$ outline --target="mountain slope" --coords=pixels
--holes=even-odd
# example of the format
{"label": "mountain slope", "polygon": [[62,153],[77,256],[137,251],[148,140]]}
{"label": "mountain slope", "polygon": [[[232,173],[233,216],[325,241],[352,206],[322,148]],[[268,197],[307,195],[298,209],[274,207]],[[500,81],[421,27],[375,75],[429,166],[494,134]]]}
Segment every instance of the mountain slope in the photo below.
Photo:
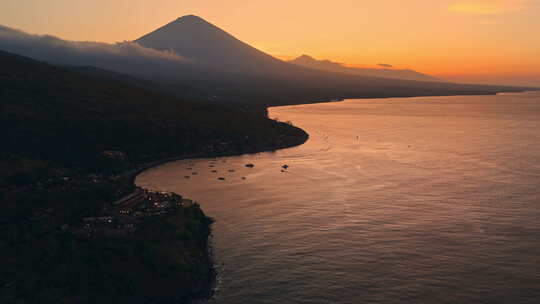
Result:
{"label": "mountain slope", "polygon": [[390,69],[386,68],[382,69],[366,68],[355,68],[347,67],[341,64],[327,60],[317,60],[310,56],[306,55],[303,55],[289,62],[298,65],[306,67],[325,71],[356,75],[372,77],[377,77],[397,79],[415,80],[422,81],[441,81],[434,77],[411,70],[407,69]]}
{"label": "mountain slope", "polygon": [[[72,160],[77,163],[104,150],[121,150],[133,154],[133,159],[146,155],[169,153],[179,154],[202,149],[210,141],[229,141],[249,145],[259,145],[279,134],[277,124],[266,117],[264,109],[256,107],[225,105],[202,101],[190,101],[155,93],[143,88],[134,87],[105,77],[108,72],[103,70],[94,75],[82,74],[71,68],[58,67],[24,57],[0,51],[0,108],[1,134],[5,145],[0,155],[15,154],[55,159],[66,165]],[[151,139],[152,144],[140,145],[140,139]],[[195,91],[187,90],[190,97]],[[246,136],[250,138],[249,142],[244,141]],[[181,145],[170,144],[180,141]]]}

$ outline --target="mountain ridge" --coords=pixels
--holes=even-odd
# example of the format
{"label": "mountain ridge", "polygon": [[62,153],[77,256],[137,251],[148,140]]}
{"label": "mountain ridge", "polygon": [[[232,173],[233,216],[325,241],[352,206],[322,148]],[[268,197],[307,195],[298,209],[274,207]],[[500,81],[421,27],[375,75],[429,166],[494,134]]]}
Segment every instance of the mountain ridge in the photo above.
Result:
{"label": "mountain ridge", "polygon": [[339,63],[328,60],[318,60],[308,55],[304,54],[290,61],[290,63],[309,68],[325,71],[350,74],[355,75],[386,78],[423,81],[433,81],[440,82],[441,80],[426,74],[421,73],[410,69],[370,68],[361,68],[349,67]]}
{"label": "mountain ridge", "polygon": [[[132,42],[113,44],[69,41],[50,36],[34,35],[0,26],[0,49],[60,66],[70,66],[93,77],[120,80],[158,92],[182,98],[191,97],[216,102],[237,102],[270,106],[352,98],[371,98],[494,94],[500,92],[521,91],[527,88],[519,87],[476,85],[376,77],[372,75],[357,75],[343,68],[338,71],[328,71],[298,65],[280,60],[243,42],[221,29],[197,16],[189,15],[177,19]],[[112,75],[99,69],[113,71],[124,75]],[[93,70],[87,66],[99,68]],[[327,65],[333,62],[324,61]]]}

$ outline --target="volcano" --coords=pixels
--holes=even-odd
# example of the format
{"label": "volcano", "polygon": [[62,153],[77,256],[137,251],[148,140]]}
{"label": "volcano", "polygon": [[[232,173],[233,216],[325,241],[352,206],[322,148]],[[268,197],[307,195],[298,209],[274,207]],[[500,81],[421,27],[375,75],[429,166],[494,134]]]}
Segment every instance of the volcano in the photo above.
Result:
{"label": "volcano", "polygon": [[271,56],[243,42],[216,26],[197,16],[189,15],[180,18],[136,40],[140,45],[154,49],[171,51],[185,58],[189,59],[192,63],[228,72],[236,72],[244,74],[273,74],[290,70],[299,70],[296,66],[285,62]]}

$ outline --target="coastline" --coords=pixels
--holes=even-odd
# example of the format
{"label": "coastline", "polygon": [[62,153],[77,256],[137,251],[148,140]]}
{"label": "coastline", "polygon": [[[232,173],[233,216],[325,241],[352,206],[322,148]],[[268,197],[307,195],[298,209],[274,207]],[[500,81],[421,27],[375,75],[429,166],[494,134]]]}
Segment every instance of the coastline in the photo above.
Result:
{"label": "coastline", "polygon": [[[395,169],[394,156],[399,157],[400,174],[406,177],[411,173],[410,163],[425,161],[411,156],[425,156],[424,138],[416,142],[414,135],[426,125],[449,126],[444,122],[437,121],[438,113],[425,108],[424,102],[404,99],[400,102],[368,101],[370,105],[384,107],[385,111],[367,113],[367,115],[387,113],[390,117],[383,123],[384,129],[372,120],[364,119],[362,101],[349,101],[345,103],[301,109],[293,107],[269,109],[272,116],[290,120],[311,134],[311,140],[305,145],[282,152],[218,159],[187,160],[165,165],[139,176],[138,182],[151,188],[182,192],[201,202],[209,214],[219,220],[214,226],[214,246],[219,288],[210,302],[236,303],[266,292],[269,285],[273,288],[267,299],[278,302],[285,295],[313,301],[332,292],[329,298],[337,302],[357,297],[373,298],[355,291],[353,284],[344,283],[336,292],[327,283],[346,276],[370,284],[371,275],[348,268],[351,260],[368,268],[376,262],[385,248],[372,248],[369,261],[362,260],[363,255],[353,248],[361,248],[365,241],[364,235],[352,235],[342,232],[375,230],[379,228],[378,221],[370,221],[373,214],[365,214],[366,206],[378,206],[382,201],[392,205],[404,193],[399,190],[379,200],[371,201],[380,191],[381,176],[387,177],[388,168]],[[398,103],[404,107],[416,107],[402,113],[410,124],[404,124],[404,129],[416,125],[417,130],[406,131],[411,137],[402,137],[391,133],[394,127],[391,117],[400,111],[391,107]],[[520,96],[513,95],[508,97],[468,98],[473,106],[480,102],[498,107],[500,98],[507,101],[505,108],[512,108],[512,101],[521,102]],[[432,184],[431,173],[423,167],[417,169],[424,179],[419,183],[400,184],[401,189],[409,190],[411,185],[420,190],[427,184]],[[384,286],[391,288],[395,263],[399,263],[402,257],[391,257],[394,262],[385,265],[385,271],[378,274],[383,278],[389,277]],[[450,98],[432,98],[434,109],[453,109],[458,100]],[[477,245],[466,241],[472,236],[458,233],[454,236],[463,240],[462,244],[472,251],[470,257],[477,260]],[[336,124],[323,125],[319,124],[328,112],[337,114],[337,108],[341,109],[342,116],[331,116]],[[321,147],[323,136],[329,136],[333,145],[331,156]],[[391,147],[397,152],[387,159],[388,151],[381,148],[373,158],[372,149],[387,147],[387,143],[397,143]],[[216,181],[215,175],[209,173],[208,166],[212,160],[213,169],[227,178],[226,182]],[[413,113],[434,113],[435,119],[427,118],[418,124]],[[348,252],[342,246],[334,246],[335,237],[340,237],[340,243],[355,242]],[[464,287],[482,285],[481,271],[470,283],[463,283]],[[474,115],[473,120],[487,123],[497,130],[496,121],[486,122],[486,116]],[[453,174],[457,179],[452,178],[458,191],[460,171],[445,170],[440,172]],[[285,163],[291,166],[291,174],[280,174],[278,166]],[[400,202],[400,206],[409,207],[418,191],[409,191],[413,198]],[[386,163],[373,171],[369,164],[384,158]],[[197,171],[200,175],[184,181],[183,176],[187,171]],[[307,262],[302,258],[305,252],[317,253],[317,257]],[[423,201],[435,206],[440,202],[427,195]],[[444,139],[433,139],[430,133],[427,138],[445,148]],[[358,130],[366,129],[355,135],[336,126]],[[242,167],[248,162],[256,165],[256,172]],[[379,144],[377,130],[382,134],[391,134]],[[325,220],[329,218],[343,220],[340,226]],[[399,277],[405,283],[410,277],[406,270]],[[341,256],[343,263],[333,266],[336,254]],[[421,292],[425,286],[414,285],[409,290]],[[430,252],[421,252],[423,261],[431,259]],[[464,170],[468,170],[468,154],[463,156]],[[458,254],[456,258],[464,261],[465,268],[472,263]],[[469,117],[470,113],[455,111],[457,117]],[[446,275],[435,270],[429,273],[438,278]],[[354,146],[354,136],[359,134],[362,142]],[[334,274],[330,279],[317,275],[323,272]],[[431,244],[432,239],[422,233],[419,237]],[[284,280],[294,287],[279,289]],[[449,295],[453,295],[451,282],[445,285]],[[323,268],[311,261],[328,261]],[[311,183],[316,180],[318,187],[313,195]],[[340,117],[352,114],[349,121],[341,122]],[[305,230],[304,227],[316,227],[320,233]],[[433,231],[428,224],[423,231],[429,235]],[[492,249],[493,256],[498,257],[505,254]],[[226,176],[228,168],[236,169],[236,173]],[[376,245],[380,235],[369,236]],[[503,272],[501,279],[506,271],[505,264],[497,264]],[[353,112],[351,104],[359,105],[359,111]],[[444,150],[436,150],[443,155],[432,159],[444,159]],[[409,229],[403,229],[402,235],[407,239]],[[451,134],[456,134],[451,124],[447,131]],[[462,208],[458,205],[453,209],[458,215]],[[247,182],[239,181],[239,176],[247,176]],[[434,207],[433,214],[445,216]],[[447,237],[447,230],[435,231]],[[534,247],[534,240],[528,239],[526,243]],[[455,277],[469,279],[460,272]],[[413,228],[417,223],[413,221],[406,224]],[[419,218],[424,218],[421,210],[417,210]],[[469,137],[472,143],[479,137],[473,136]],[[488,204],[490,197],[488,190],[485,197]],[[400,253],[399,241],[394,250]],[[459,296],[470,300],[468,293]],[[522,294],[523,299],[529,298],[531,294]],[[448,225],[454,225],[454,219],[449,219]],[[482,155],[483,144],[477,151]],[[481,107],[473,114],[477,114],[485,107]],[[450,197],[459,192],[446,193]],[[378,214],[384,221],[386,214]],[[417,243],[411,240],[413,250]],[[341,292],[347,293],[347,297],[341,297]],[[467,225],[469,217],[462,219]],[[444,236],[439,242],[446,244]],[[355,120],[360,124],[346,123]],[[504,245],[505,240],[500,238],[500,244]],[[498,144],[490,141],[490,147]],[[338,186],[341,192],[333,192]],[[446,188],[440,188],[444,196]],[[482,233],[475,230],[473,236]],[[332,231],[320,238],[327,230]],[[520,292],[512,285],[510,289]],[[406,150],[410,143],[413,149]],[[442,257],[447,252],[441,249]],[[324,251],[319,244],[325,244]],[[489,170],[481,173],[489,175]],[[449,149],[459,146],[460,142]]]}
{"label": "coastline", "polygon": [[289,106],[322,103],[339,102],[351,99],[378,99],[409,98],[436,97],[445,97],[476,96],[492,96],[500,94],[527,93],[525,92],[536,92],[540,91],[540,88],[528,87],[530,88],[509,88],[493,91],[471,92],[460,92],[433,94],[433,92],[429,92],[424,94],[383,94],[361,95],[336,96],[312,98],[308,100],[298,99],[293,102],[286,101],[277,103],[267,104],[267,107]]}
{"label": "coastline", "polygon": [[[304,144],[309,138],[309,134],[300,128],[289,125],[292,129],[293,127],[303,135],[277,145],[262,146],[255,149],[251,148],[246,148],[240,151],[236,150],[226,151],[215,153],[202,152],[198,153],[193,153],[180,156],[166,158],[141,165],[136,168],[129,171],[124,174],[131,184],[137,189],[149,191],[153,190],[138,186],[136,183],[137,176],[145,171],[167,163],[181,160],[220,157],[236,156],[269,152],[295,147]],[[214,265],[212,246],[209,239],[212,237],[211,226],[214,220],[206,215],[200,206],[196,203],[191,208],[200,211],[204,217],[201,223],[205,230],[199,239],[199,249],[207,254],[200,257],[199,261],[206,274],[198,283],[198,288],[188,295],[177,299],[172,302],[188,303],[199,300],[209,298],[213,295],[214,291],[217,274]],[[181,193],[173,193],[176,194],[181,196]]]}
{"label": "coastline", "polygon": [[[212,249],[209,245],[211,223],[205,223],[206,217],[198,217],[200,208],[182,208],[175,221],[182,223],[182,219],[189,219],[205,228],[200,231],[187,228],[190,237],[183,237],[186,227],[165,225],[163,219],[170,222],[175,220],[175,213],[158,218],[148,218],[148,222],[156,229],[153,233],[143,226],[135,233],[121,237],[110,238],[100,235],[90,238],[71,233],[86,224],[83,217],[104,216],[102,206],[125,196],[135,188],[137,176],[145,171],[169,162],[186,159],[232,156],[274,151],[301,145],[310,138],[306,132],[287,123],[274,123],[262,126],[248,136],[237,136],[237,141],[222,140],[215,137],[211,143],[206,137],[196,137],[200,143],[197,148],[178,153],[168,147],[183,143],[171,140],[162,145],[158,153],[125,160],[122,153],[122,163],[116,159],[113,164],[121,163],[116,167],[111,167],[111,162],[90,169],[106,168],[112,172],[76,171],[79,167],[53,175],[46,175],[50,180],[14,193],[22,197],[12,196],[11,202],[27,199],[32,205],[26,221],[9,227],[5,234],[7,242],[16,246],[4,255],[13,262],[4,271],[2,279],[6,278],[6,295],[0,298],[9,299],[46,296],[54,298],[58,295],[49,294],[47,288],[37,289],[25,279],[30,275],[45,279],[39,280],[40,284],[55,284],[65,289],[57,291],[64,297],[79,300],[84,297],[103,295],[116,298],[129,297],[134,304],[149,300],[153,303],[181,303],[190,299],[204,299],[213,292],[215,273],[213,273]],[[95,209],[65,209],[70,204],[50,204],[51,208],[36,209],[33,199],[42,199],[38,202],[63,202],[78,201],[77,206],[94,205]],[[80,284],[76,279],[80,272],[95,273],[97,279],[89,278],[93,285],[86,283]],[[172,276],[167,282],[178,282],[173,286],[159,284],[165,276],[158,276],[164,269]],[[53,267],[58,260],[67,261],[63,267]],[[252,118],[257,121],[263,117],[262,109]],[[77,286],[96,286],[91,290],[79,290]],[[20,242],[19,231],[25,232],[25,242]],[[24,265],[52,265],[49,267],[24,267]],[[26,232],[28,220],[32,223],[33,230]],[[168,259],[179,252],[181,260]],[[132,278],[138,283],[137,288],[130,287]],[[35,290],[31,293],[17,293],[17,290]],[[148,273],[156,275],[154,280],[148,280]],[[40,259],[44,255],[50,257],[45,263]],[[238,132],[243,130],[231,128],[230,132]],[[29,253],[22,257],[16,251]],[[91,261],[79,264],[71,261]],[[97,268],[92,261],[100,261]],[[127,287],[122,290],[112,286]],[[260,126],[251,122],[250,126]],[[69,193],[69,197],[59,195]],[[146,139],[152,142],[153,136]],[[268,110],[264,118],[268,119]],[[142,143],[139,137],[137,144]],[[225,146],[222,142],[230,142]]]}
{"label": "coastline", "polygon": [[295,147],[304,144],[309,138],[309,134],[300,128],[293,126],[289,126],[304,134],[295,141],[285,143],[280,145],[264,146],[257,149],[249,148],[239,151],[228,151],[216,153],[203,152],[187,154],[179,156],[175,156],[158,160],[138,166],[138,167],[123,174],[130,180],[133,185],[137,187],[136,183],[136,179],[138,175],[147,170],[167,163],[181,160],[220,157],[225,157],[245,155],[269,152]]}
{"label": "coastline", "polygon": [[[139,175],[147,170],[154,168],[167,163],[182,160],[207,158],[236,156],[253,154],[266,152],[270,152],[295,147],[304,144],[309,138],[309,134],[298,127],[290,126],[301,131],[304,136],[298,138],[294,141],[287,142],[279,145],[269,145],[255,149],[251,148],[246,148],[242,150],[234,150],[215,153],[204,152],[187,154],[179,156],[166,158],[148,163],[142,165],[125,173],[135,187],[147,190],[154,190],[140,187],[137,185],[136,180]],[[200,288],[187,298],[181,300],[189,302],[202,299],[209,298],[213,295],[215,284],[215,280],[216,272],[214,266],[214,262],[212,254],[212,247],[210,242],[211,232],[211,223],[208,223],[209,233],[202,243],[207,244],[204,249],[207,253],[206,266],[210,275],[200,286]],[[324,101],[317,101],[313,103],[341,102],[346,99],[333,99]],[[423,96],[401,97],[406,98],[425,97]],[[497,95],[495,94],[484,94],[487,95]],[[387,98],[376,98],[379,99],[389,99]],[[462,96],[460,95],[451,95],[454,96]],[[181,193],[176,194],[181,195]]]}
{"label": "coastline", "polygon": [[[309,134],[298,127],[290,126],[301,131],[305,135],[298,140],[298,141],[280,145],[268,146],[262,147],[259,149],[254,150],[250,148],[243,151],[234,151],[215,153],[202,152],[170,157],[144,164],[137,167],[124,173],[125,176],[133,186],[137,187],[136,180],[137,176],[145,171],[167,163],[181,160],[194,159],[237,156],[269,152],[273,152],[278,150],[290,148],[302,145],[309,139]],[[145,189],[149,191],[153,189]]]}
{"label": "coastline", "polygon": [[[59,301],[79,303],[177,303],[206,292],[211,283],[212,255],[209,245],[211,223],[197,203],[157,191],[142,191],[137,186],[137,176],[147,170],[175,160],[230,156],[273,151],[301,145],[310,137],[306,132],[289,124],[269,119],[269,107],[278,106],[336,102],[348,98],[365,98],[416,97],[410,90],[393,91],[389,88],[353,88],[349,91],[338,86],[328,91],[291,87],[292,91],[264,82],[263,90],[248,85],[249,90],[219,92],[223,100],[211,100],[204,94],[179,88],[180,97],[168,92],[160,92],[96,75],[86,75],[74,70],[3,52],[0,59],[7,64],[1,76],[6,86],[5,107],[1,121],[6,127],[5,147],[0,160],[0,198],[4,207],[0,222],[0,246],[5,264],[0,274],[0,302],[55,303]],[[420,95],[432,96],[438,93],[454,95],[470,92],[480,95],[489,93],[475,90],[460,90],[453,94],[445,89],[418,88]],[[394,96],[400,91],[406,96]]]}

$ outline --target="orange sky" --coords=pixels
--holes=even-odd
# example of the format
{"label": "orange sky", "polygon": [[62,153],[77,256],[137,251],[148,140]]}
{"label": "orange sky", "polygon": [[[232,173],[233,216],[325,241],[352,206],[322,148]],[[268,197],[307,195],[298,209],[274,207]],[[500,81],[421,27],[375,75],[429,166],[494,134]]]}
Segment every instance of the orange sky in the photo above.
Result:
{"label": "orange sky", "polygon": [[409,68],[458,81],[495,82],[499,80],[540,85],[540,0],[380,0],[376,1],[348,0],[321,1],[313,0],[152,0],[1,0],[0,5],[0,24],[24,30],[31,33],[50,34],[73,40],[87,40],[111,42],[135,39],[142,35],[183,15],[194,14],[204,18],[253,46],[281,58],[290,58],[303,54],[308,54],[320,59],[329,59],[355,66],[373,66],[379,63],[388,63],[401,68]]}

